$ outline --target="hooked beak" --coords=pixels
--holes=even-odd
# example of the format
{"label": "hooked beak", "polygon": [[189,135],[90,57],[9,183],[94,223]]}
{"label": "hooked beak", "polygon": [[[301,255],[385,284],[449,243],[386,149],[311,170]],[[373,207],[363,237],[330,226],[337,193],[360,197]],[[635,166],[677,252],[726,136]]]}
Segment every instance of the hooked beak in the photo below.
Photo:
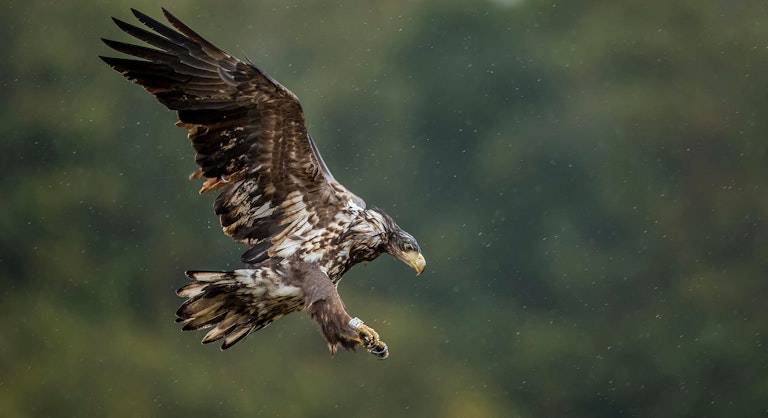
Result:
{"label": "hooked beak", "polygon": [[409,251],[405,252],[400,252],[397,257],[402,261],[410,266],[416,271],[417,275],[421,274],[425,268],[426,264],[426,260],[420,252],[416,251]]}

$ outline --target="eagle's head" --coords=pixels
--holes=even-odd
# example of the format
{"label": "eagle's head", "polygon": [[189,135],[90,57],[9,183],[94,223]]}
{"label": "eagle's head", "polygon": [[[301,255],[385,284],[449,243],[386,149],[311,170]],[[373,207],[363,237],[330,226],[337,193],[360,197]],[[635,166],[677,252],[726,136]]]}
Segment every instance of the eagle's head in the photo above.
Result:
{"label": "eagle's head", "polygon": [[415,238],[410,234],[399,227],[389,215],[375,207],[372,211],[380,216],[384,232],[382,242],[383,247],[386,252],[410,266],[416,271],[417,275],[421,274],[425,268],[426,264],[425,259],[421,253],[420,248]]}
{"label": "eagle's head", "polygon": [[395,230],[391,232],[388,243],[386,247],[387,252],[413,268],[418,275],[422,273],[426,265],[425,259],[421,253],[420,248],[414,237],[395,225]]}

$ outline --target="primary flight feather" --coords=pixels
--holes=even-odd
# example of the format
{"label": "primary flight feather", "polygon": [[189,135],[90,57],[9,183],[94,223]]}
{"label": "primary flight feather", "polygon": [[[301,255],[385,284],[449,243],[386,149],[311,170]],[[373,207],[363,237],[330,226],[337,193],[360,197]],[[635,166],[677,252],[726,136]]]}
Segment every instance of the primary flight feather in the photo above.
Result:
{"label": "primary flight feather", "polygon": [[110,48],[135,58],[99,57],[128,79],[142,86],[168,108],[178,112],[177,126],[187,128],[199,168],[190,177],[204,180],[200,193],[222,189],[213,206],[225,233],[248,247],[241,259],[247,268],[231,271],[189,271],[185,274],[193,281],[177,291],[180,296],[187,298],[177,312],[177,319],[186,331],[213,327],[204,337],[203,344],[223,339],[222,348],[226,349],[251,333],[292,312],[304,310],[318,323],[332,353],[339,347],[352,349],[359,344],[378,357],[386,359],[389,350],[375,331],[347,313],[336,288],[345,273],[359,262],[372,260],[386,252],[405,262],[420,274],[426,264],[415,239],[396,224],[390,216],[376,208],[367,209],[364,201],[335,180],[326,166],[307,130],[301,106],[296,96],[253,64],[233,57],[207,41],[166,10],[162,10],[173,29],[132,8],[133,15],[149,30],[112,18],[118,27],[151,47],[103,39]]}

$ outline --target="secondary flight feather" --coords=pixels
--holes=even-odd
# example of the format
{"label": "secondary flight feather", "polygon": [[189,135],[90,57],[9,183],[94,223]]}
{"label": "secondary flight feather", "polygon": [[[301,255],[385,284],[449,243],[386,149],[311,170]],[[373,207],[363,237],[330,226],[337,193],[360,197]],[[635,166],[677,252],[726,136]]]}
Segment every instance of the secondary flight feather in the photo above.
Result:
{"label": "secondary flight feather", "polygon": [[226,349],[251,333],[292,312],[304,310],[318,323],[332,354],[339,347],[350,349],[360,345],[381,359],[388,356],[388,348],[375,331],[347,313],[336,287],[345,273],[356,264],[373,259],[386,252],[405,262],[420,274],[427,264],[415,239],[399,227],[389,215],[377,208],[367,209],[365,202],[334,179],[307,130],[301,105],[295,95],[252,63],[235,58],[212,44],[163,8],[170,27],[132,8],[134,15],[147,29],[112,18],[119,28],[148,46],[103,39],[107,46],[132,58],[100,57],[108,65],[155,96],[159,102],[178,113],[177,126],[185,128],[196,154],[197,170],[190,177],[203,180],[201,193],[222,189],[213,206],[225,233],[248,247],[241,259],[248,267],[233,271],[188,271],[187,276],[193,281],[176,292],[187,299],[177,311],[177,320],[188,330],[212,328],[203,339],[204,343],[223,340],[222,348]]}

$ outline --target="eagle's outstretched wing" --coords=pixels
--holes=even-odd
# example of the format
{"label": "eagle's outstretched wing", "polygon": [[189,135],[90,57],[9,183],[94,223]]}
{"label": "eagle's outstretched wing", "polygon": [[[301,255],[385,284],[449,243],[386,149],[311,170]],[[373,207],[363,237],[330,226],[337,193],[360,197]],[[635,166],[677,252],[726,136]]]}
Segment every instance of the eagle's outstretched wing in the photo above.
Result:
{"label": "eagle's outstretched wing", "polygon": [[249,62],[240,61],[211,44],[163,8],[164,14],[175,30],[132,8],[133,14],[152,32],[113,18],[122,30],[155,48],[104,40],[111,48],[140,59],[100,57],[109,65],[150,92],[165,106],[179,113],[177,125],[188,129],[199,169],[192,177],[206,179],[200,193],[217,188],[225,188],[214,204],[226,234],[252,247],[243,256],[243,262],[256,263],[271,257],[288,257],[297,251],[299,242],[292,237],[305,236],[318,225],[327,225],[337,213],[350,206],[364,208],[365,203],[333,179],[307,130],[301,106],[294,94]]}

